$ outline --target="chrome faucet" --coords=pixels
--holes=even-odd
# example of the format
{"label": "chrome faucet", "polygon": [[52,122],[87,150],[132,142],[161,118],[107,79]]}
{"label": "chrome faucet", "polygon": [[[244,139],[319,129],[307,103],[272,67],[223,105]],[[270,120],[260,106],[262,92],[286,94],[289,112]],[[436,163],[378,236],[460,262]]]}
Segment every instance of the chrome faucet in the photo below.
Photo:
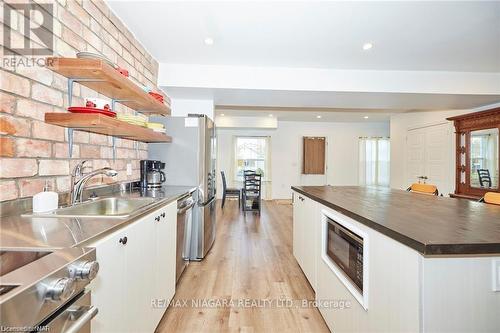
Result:
{"label": "chrome faucet", "polygon": [[117,175],[117,171],[107,167],[95,170],[87,174],[83,174],[84,164],[88,161],[84,160],[76,165],[73,170],[71,174],[70,204],[73,205],[77,202],[82,202],[82,194],[86,183],[93,177],[97,175],[104,174],[108,176],[112,177]]}

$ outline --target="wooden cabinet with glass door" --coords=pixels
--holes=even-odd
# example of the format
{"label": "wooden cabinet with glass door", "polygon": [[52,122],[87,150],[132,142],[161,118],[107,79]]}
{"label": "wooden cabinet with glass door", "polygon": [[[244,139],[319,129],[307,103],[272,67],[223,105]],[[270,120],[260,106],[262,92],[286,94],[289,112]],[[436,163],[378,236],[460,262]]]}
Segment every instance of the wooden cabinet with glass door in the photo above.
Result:
{"label": "wooden cabinet with glass door", "polygon": [[454,121],[456,132],[456,183],[455,192],[453,196],[471,199],[478,199],[483,196],[486,192],[500,192],[499,181],[499,172],[500,166],[499,162],[500,148],[499,142],[500,126],[500,108],[488,110],[449,118],[447,119]]}

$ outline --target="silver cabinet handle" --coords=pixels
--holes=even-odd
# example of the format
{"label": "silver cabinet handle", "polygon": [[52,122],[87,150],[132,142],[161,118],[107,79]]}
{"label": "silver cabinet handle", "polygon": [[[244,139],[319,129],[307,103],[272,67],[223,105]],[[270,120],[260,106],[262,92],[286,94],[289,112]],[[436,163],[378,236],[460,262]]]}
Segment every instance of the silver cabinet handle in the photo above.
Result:
{"label": "silver cabinet handle", "polygon": [[94,306],[90,306],[79,318],[74,321],[75,322],[65,330],[64,333],[78,333],[82,327],[86,324],[98,313],[98,309]]}

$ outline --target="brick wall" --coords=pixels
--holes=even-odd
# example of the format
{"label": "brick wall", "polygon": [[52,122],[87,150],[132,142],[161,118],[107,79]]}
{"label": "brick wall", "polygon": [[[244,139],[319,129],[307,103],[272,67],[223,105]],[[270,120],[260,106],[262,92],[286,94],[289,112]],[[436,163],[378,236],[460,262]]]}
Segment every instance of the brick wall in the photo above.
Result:
{"label": "brick wall", "polygon": [[[66,128],[44,123],[45,112],[66,112],[68,106],[67,89],[67,79],[43,67],[14,66],[10,63],[2,62],[0,70],[0,202],[30,196],[40,191],[47,180],[58,193],[69,190],[70,173],[75,164],[86,158],[92,168],[111,167],[119,172],[116,178],[96,177],[91,184],[98,184],[139,178],[139,160],[147,157],[147,145],[139,142],[137,151],[132,140],[117,139],[117,159],[112,161],[112,137],[78,131],[74,132],[73,158],[69,159]],[[103,54],[121,67],[127,68],[132,78],[153,88],[157,81],[158,64],[102,0],[59,0],[48,3],[53,3],[54,32],[54,55],[74,57],[77,51],[89,51]],[[4,24],[12,27],[13,48],[23,42],[21,18],[14,13],[10,22],[3,22],[3,12],[8,4],[2,1],[0,9],[0,37],[3,42]],[[83,105],[83,98],[88,96],[106,98],[85,87],[75,84],[72,106]],[[132,163],[133,173],[130,177],[126,175],[126,163]],[[116,111],[127,113],[134,112],[126,107],[119,105]],[[2,60],[6,58],[3,45],[0,54]]]}

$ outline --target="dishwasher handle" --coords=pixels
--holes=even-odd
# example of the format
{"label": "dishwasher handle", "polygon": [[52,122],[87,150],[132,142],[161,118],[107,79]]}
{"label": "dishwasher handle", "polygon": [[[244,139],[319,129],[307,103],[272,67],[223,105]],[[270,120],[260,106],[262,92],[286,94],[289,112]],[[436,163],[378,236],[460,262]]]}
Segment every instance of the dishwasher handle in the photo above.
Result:
{"label": "dishwasher handle", "polygon": [[186,203],[185,205],[183,204],[178,208],[177,213],[179,215],[183,214],[194,206],[194,201],[191,199],[189,199],[185,201]]}
{"label": "dishwasher handle", "polygon": [[[88,323],[93,317],[95,317],[98,312],[98,308],[94,306],[89,306],[83,314],[82,314],[63,332],[66,333],[78,333],[82,327]],[[76,313],[80,311],[78,310],[71,310]]]}

